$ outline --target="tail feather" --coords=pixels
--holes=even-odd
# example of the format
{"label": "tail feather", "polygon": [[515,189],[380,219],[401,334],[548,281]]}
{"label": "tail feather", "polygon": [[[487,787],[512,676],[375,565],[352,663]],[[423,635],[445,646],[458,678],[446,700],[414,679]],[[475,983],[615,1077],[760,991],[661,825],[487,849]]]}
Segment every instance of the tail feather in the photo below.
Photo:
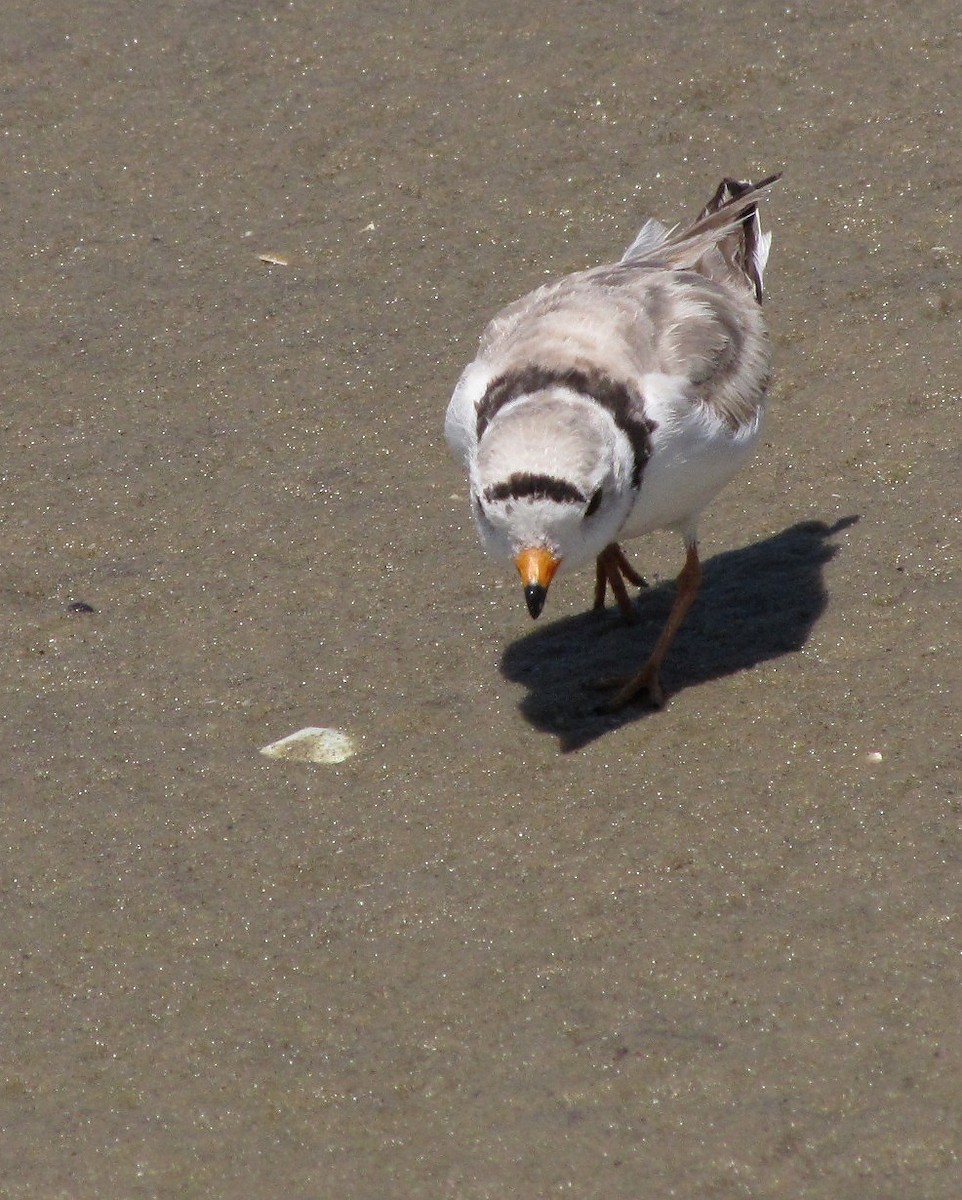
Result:
{"label": "tail feather", "polygon": [[[729,274],[734,272],[750,284],[760,304],[763,292],[763,275],[771,242],[771,233],[762,233],[757,211],[760,194],[781,177],[779,172],[755,184],[726,178],[719,185],[714,194],[693,224],[679,232],[670,231],[658,222],[648,221],[623,257],[622,262],[641,265],[650,261],[669,265],[677,269],[695,269],[714,278],[720,266]],[[720,253],[723,262],[716,262]]]}
{"label": "tail feather", "polygon": [[648,219],[632,243],[625,252],[620,261],[625,262],[635,259],[647,257],[665,244],[674,231],[655,219]]}
{"label": "tail feather", "polygon": [[780,178],[779,172],[755,184],[725,177],[701,213],[699,221],[716,213],[729,211],[740,201],[747,199],[751,202],[738,221],[738,228],[718,243],[728,265],[740,271],[753,283],[757,301],[761,304],[763,292],[763,275],[771,242],[771,233],[762,234],[757,209],[758,194]]}

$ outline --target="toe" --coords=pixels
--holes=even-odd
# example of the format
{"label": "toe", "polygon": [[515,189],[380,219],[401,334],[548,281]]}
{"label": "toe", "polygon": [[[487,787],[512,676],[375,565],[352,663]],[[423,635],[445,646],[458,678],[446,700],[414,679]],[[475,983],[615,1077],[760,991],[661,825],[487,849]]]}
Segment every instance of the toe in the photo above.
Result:
{"label": "toe", "polygon": [[665,699],[658,672],[647,667],[635,676],[622,683],[618,691],[604,707],[609,711],[614,712],[623,708],[643,694],[652,706],[659,709],[664,707]]}

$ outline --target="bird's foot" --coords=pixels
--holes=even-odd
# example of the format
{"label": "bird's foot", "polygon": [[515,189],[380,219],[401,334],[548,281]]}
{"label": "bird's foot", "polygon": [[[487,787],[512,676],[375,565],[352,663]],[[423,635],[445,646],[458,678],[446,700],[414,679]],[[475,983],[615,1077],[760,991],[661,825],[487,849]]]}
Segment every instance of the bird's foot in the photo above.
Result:
{"label": "bird's foot", "polygon": [[[603,711],[615,712],[627,705],[640,693],[645,692],[653,705],[658,708],[664,707],[665,700],[660,681],[660,667],[664,662],[675,636],[697,593],[702,575],[696,544],[690,541],[687,549],[686,562],[678,578],[676,595],[665,626],[645,666],[636,675],[621,679],[605,681],[604,686],[617,688],[616,693],[604,707]],[[599,555],[599,575],[601,571],[601,559]]]}
{"label": "bird's foot", "polygon": [[620,711],[642,693],[646,693],[649,703],[655,708],[661,709],[666,704],[658,668],[650,662],[634,676],[623,676],[599,680],[593,685],[596,689],[605,691],[614,690],[615,694],[609,700],[599,707],[599,711],[609,713]]}
{"label": "bird's foot", "polygon": [[597,556],[596,571],[596,583],[593,607],[595,611],[604,610],[607,589],[609,584],[624,620],[627,624],[635,624],[638,619],[633,603],[628,594],[625,581],[639,588],[648,588],[647,581],[636,572],[617,543],[611,543]]}
{"label": "bird's foot", "polygon": [[[621,623],[627,625],[636,625],[639,621],[639,616],[631,599],[626,594],[624,603],[618,598],[618,606],[621,618]],[[592,611],[602,615],[608,611],[603,599],[600,603],[596,601],[593,605]]]}

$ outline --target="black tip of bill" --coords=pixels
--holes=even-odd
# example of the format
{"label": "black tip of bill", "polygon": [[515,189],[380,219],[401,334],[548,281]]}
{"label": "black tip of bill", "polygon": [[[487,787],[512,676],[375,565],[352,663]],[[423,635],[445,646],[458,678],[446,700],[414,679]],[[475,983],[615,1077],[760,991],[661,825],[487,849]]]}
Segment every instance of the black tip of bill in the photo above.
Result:
{"label": "black tip of bill", "polygon": [[548,590],[539,584],[532,583],[524,586],[524,594],[527,607],[532,618],[536,619],[542,612],[545,602]]}

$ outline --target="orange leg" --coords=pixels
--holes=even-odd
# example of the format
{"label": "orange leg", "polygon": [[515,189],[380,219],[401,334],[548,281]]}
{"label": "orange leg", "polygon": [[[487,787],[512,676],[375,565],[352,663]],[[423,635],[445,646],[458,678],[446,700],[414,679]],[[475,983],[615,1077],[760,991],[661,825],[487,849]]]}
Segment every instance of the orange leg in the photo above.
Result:
{"label": "orange leg", "polygon": [[647,587],[647,583],[634,569],[617,543],[611,543],[598,555],[596,563],[596,581],[593,608],[597,610],[603,608],[607,589],[609,583],[624,620],[629,623],[635,623],[637,617],[625,585],[625,580],[637,587]]}
{"label": "orange leg", "polygon": [[652,703],[659,708],[664,704],[664,696],[660,681],[660,670],[674,639],[696,596],[702,582],[702,573],[696,546],[693,542],[687,548],[686,560],[677,580],[677,592],[665,626],[645,666],[634,676],[624,679],[606,681],[602,686],[619,687],[617,693],[605,707],[609,712],[622,708],[641,692],[646,690]]}

